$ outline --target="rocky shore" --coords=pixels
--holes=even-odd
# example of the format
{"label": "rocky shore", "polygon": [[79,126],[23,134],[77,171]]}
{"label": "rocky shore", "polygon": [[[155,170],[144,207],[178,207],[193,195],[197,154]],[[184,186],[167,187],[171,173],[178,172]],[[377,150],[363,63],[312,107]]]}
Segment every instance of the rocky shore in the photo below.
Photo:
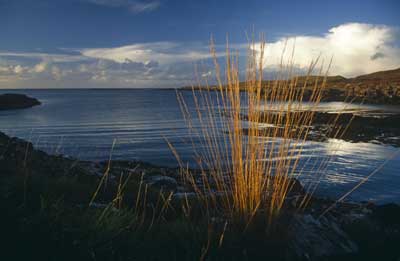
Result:
{"label": "rocky shore", "polygon": [[21,94],[13,94],[9,93],[11,94],[4,94],[0,95],[0,110],[4,110],[21,109],[28,108],[42,104],[41,103],[41,102],[34,98]]}
{"label": "rocky shore", "polygon": [[[388,114],[381,111],[369,111],[366,116],[361,112],[345,112],[334,113],[324,112],[315,112],[313,117],[312,124],[307,140],[323,142],[330,138],[335,138],[350,142],[367,142],[391,145],[396,147],[400,147],[400,114]],[[267,135],[270,133],[269,128],[275,128],[273,127],[263,127],[264,132],[260,132],[260,135]],[[291,117],[294,117],[296,113],[301,116],[302,112],[293,112]],[[261,113],[261,118],[267,119],[268,117],[262,114]],[[281,122],[285,122],[286,115],[284,115]],[[242,115],[242,119],[247,119],[247,115]],[[274,134],[279,136],[279,132]],[[246,134],[248,130],[244,130]]]}
{"label": "rocky shore", "polygon": [[313,128],[314,134],[317,133],[323,134],[317,140],[322,141],[328,138],[335,138],[333,134],[329,135],[325,135],[327,128],[333,128],[329,133],[335,133],[339,128],[343,131],[339,131],[340,135],[336,138],[351,142],[368,142],[391,145],[396,147],[400,147],[400,114],[386,114],[381,111],[370,111],[368,115],[344,112],[339,114],[337,113],[332,113],[316,112],[313,124]]}
{"label": "rocky shore", "polygon": [[[400,206],[393,204],[378,206],[368,202],[360,203],[339,203],[330,211],[321,217],[322,212],[334,203],[331,199],[312,198],[309,206],[303,211],[297,211],[291,205],[296,199],[296,194],[305,193],[299,182],[293,196],[289,197],[283,215],[287,217],[283,223],[289,239],[283,260],[399,260],[398,243],[400,239]],[[0,173],[2,193],[6,192],[4,182],[15,176],[27,178],[32,177],[37,177],[43,182],[53,177],[59,177],[76,182],[76,186],[87,184],[97,186],[104,174],[108,172],[107,187],[95,201],[92,205],[95,209],[105,207],[113,198],[120,185],[121,176],[132,175],[132,180],[140,180],[149,186],[149,190],[157,192],[161,190],[171,192],[174,199],[179,201],[183,195],[187,197],[196,197],[195,193],[182,183],[178,168],[165,168],[142,162],[132,161],[94,162],[83,161],[58,155],[50,155],[34,148],[31,143],[17,138],[11,138],[0,132]],[[81,205],[87,203],[82,194],[75,191],[64,195],[64,199],[74,205]],[[129,204],[129,196],[126,200]],[[217,218],[215,222],[219,222]]]}

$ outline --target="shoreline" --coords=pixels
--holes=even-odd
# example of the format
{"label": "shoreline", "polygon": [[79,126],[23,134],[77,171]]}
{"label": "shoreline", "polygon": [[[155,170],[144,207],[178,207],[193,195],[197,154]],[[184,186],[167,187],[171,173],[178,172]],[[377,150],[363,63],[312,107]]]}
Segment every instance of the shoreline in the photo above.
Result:
{"label": "shoreline", "polygon": [[[0,170],[3,175],[11,175],[15,174],[19,175],[21,171],[26,171],[28,161],[33,165],[29,175],[45,175],[53,176],[58,174],[59,175],[77,174],[79,175],[83,174],[94,178],[93,180],[100,180],[107,168],[110,168],[110,176],[112,180],[117,180],[123,172],[130,172],[137,176],[144,175],[144,181],[148,184],[158,189],[166,188],[175,194],[187,193],[189,194],[194,192],[183,186],[179,167],[169,167],[137,160],[82,160],[60,154],[55,155],[49,154],[39,149],[35,149],[32,143],[16,137],[11,137],[0,131]],[[391,204],[400,205],[400,202],[394,202],[378,203],[363,201],[344,201],[343,205],[360,205],[364,204],[380,206]],[[335,202],[327,196],[320,197],[313,195],[312,199],[316,201]],[[300,182],[293,178],[296,187],[294,194],[298,191],[305,191]],[[11,147],[12,153],[11,158],[6,156]],[[199,171],[198,169],[190,169],[195,173]]]}
{"label": "shoreline", "polygon": [[[21,138],[9,136],[0,130],[0,155],[4,154],[4,140],[11,140],[20,146],[21,158],[28,156],[27,152],[37,153],[43,156],[35,165],[39,165],[43,162],[45,166],[54,161],[54,165],[44,172],[59,172],[64,173],[67,165],[72,165],[71,170],[77,168],[91,176],[96,176],[98,180],[104,173],[108,165],[112,166],[111,172],[115,180],[120,176],[119,171],[130,171],[139,165],[140,167],[133,173],[138,176],[146,172],[149,178],[145,181],[149,183],[155,183],[155,187],[162,188],[165,181],[167,187],[172,186],[174,192],[178,193],[179,197],[186,193],[191,194],[193,191],[180,186],[182,182],[179,170],[179,166],[169,166],[141,160],[117,159],[108,160],[107,157],[103,159],[80,159],[72,156],[61,154],[52,154],[39,149],[34,148],[33,142],[29,142]],[[350,138],[356,132],[349,132],[349,134],[336,140],[353,143],[367,143],[389,146],[395,148],[400,145],[396,144],[381,142],[379,144],[377,139],[375,144],[369,139],[356,141]],[[309,141],[324,142],[330,138],[325,136],[314,134],[310,134]],[[393,204],[400,205],[400,201],[387,202],[373,202],[374,205],[381,206],[379,205]],[[367,201],[346,200],[345,204],[362,204],[367,203]],[[317,199],[321,199],[333,202],[333,199],[328,196],[321,196],[312,195]],[[195,173],[200,170],[192,167],[190,170]],[[56,167],[57,162],[61,163],[62,166]],[[312,129],[317,131],[320,126]],[[361,135],[361,138],[366,139],[365,135]],[[38,160],[33,157],[33,161]],[[160,182],[155,182],[158,178]],[[11,172],[16,172],[15,169]],[[327,113],[320,113],[324,115]],[[0,167],[2,163],[0,160]],[[22,159],[20,163],[22,165]],[[347,116],[345,116],[345,121]]]}

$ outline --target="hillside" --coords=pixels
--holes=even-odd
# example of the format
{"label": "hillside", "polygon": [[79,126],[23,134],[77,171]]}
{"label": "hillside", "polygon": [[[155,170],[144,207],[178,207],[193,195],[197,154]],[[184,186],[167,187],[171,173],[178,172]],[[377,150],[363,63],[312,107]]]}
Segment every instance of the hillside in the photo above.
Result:
{"label": "hillside", "polygon": [[[365,103],[377,103],[400,104],[400,67],[399,69],[375,72],[370,74],[362,75],[352,78],[346,78],[339,75],[327,77],[327,84],[323,100],[328,101],[342,101],[346,99],[353,99],[357,102],[363,101]],[[307,82],[307,87],[308,91],[306,91],[305,96],[311,92],[311,89],[314,85],[315,81],[318,76],[309,76]],[[303,86],[307,77],[303,76],[297,76],[297,86]],[[265,89],[275,82],[274,81],[268,80],[262,82]],[[246,91],[246,86],[241,83],[240,87],[242,91]],[[214,86],[209,87],[212,89],[217,88]],[[185,87],[182,89],[187,89],[190,87]],[[318,78],[322,80],[322,76]]]}
{"label": "hillside", "polygon": [[395,80],[399,81],[400,79],[400,68],[397,69],[384,71],[381,71],[369,74],[363,75],[353,78],[355,80],[362,81],[367,80],[371,81],[372,80]]}
{"label": "hillside", "polygon": [[[382,71],[364,75],[359,76],[348,80],[348,81],[344,87],[347,95],[354,97],[365,99],[366,102],[379,103],[385,103],[400,104],[400,68],[394,70]],[[333,86],[327,86],[333,89]]]}
{"label": "hillside", "polygon": [[[377,103],[400,104],[400,68],[393,70],[382,71],[364,75],[362,75],[352,78],[347,78],[340,76],[331,76],[327,77],[327,83],[324,100],[329,101],[341,101],[347,98],[353,99],[356,101],[363,101],[366,103]],[[314,83],[315,76],[312,76],[308,85],[310,88]],[[299,77],[299,85],[304,84],[305,77]]]}

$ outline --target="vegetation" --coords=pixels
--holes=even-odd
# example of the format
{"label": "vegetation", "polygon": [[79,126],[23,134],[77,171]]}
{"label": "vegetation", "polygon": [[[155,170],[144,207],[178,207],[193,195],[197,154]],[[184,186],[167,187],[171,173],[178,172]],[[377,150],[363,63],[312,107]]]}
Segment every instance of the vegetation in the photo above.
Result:
{"label": "vegetation", "polygon": [[[201,88],[201,82],[197,88],[192,88],[195,107],[194,112],[189,108],[182,94],[178,94],[183,114],[191,133],[193,149],[196,153],[197,168],[201,170],[200,174],[182,169],[184,179],[191,185],[205,205],[207,213],[216,212],[230,220],[238,220],[245,224],[246,229],[253,218],[262,212],[269,226],[277,218],[298,177],[303,174],[302,170],[306,161],[302,149],[309,135],[316,111],[326,84],[326,77],[315,77],[311,76],[318,63],[318,59],[310,64],[308,76],[300,79],[292,76],[294,60],[281,63],[281,72],[276,81],[270,82],[265,86],[263,80],[264,44],[263,40],[258,49],[253,43],[249,47],[249,54],[245,81],[240,83],[238,59],[231,55],[228,47],[225,74],[226,83],[222,81],[221,70],[215,55],[214,56],[218,86],[214,88]],[[313,159],[312,178],[315,182],[309,184],[304,195],[297,195],[296,208],[301,209],[306,206],[317,185],[323,171],[329,162],[329,158]],[[343,133],[347,127],[330,129],[334,138]],[[306,99],[303,94],[312,86],[310,94]],[[181,158],[170,144],[179,162]],[[338,116],[329,123],[334,126]],[[244,84],[246,93],[240,92]],[[306,108],[303,102],[309,103]],[[180,166],[186,166],[181,161]],[[213,48],[211,53],[216,54]]]}
{"label": "vegetation", "polygon": [[[0,206],[2,211],[1,220],[3,250],[0,254],[1,258],[16,260],[30,259],[51,260],[194,260],[202,259],[213,260],[241,260],[248,258],[283,255],[284,235],[268,236],[262,231],[254,230],[237,238],[239,231],[228,229],[225,224],[217,221],[211,224],[205,219],[193,216],[189,218],[171,206],[164,210],[159,200],[149,197],[145,205],[134,207],[135,203],[126,201],[121,206],[114,200],[105,205],[94,205],[90,207],[87,203],[94,188],[92,183],[84,183],[62,177],[32,177],[25,193],[24,178],[2,177]],[[78,203],[71,195],[79,194],[82,203]],[[29,195],[24,202],[24,193]],[[135,182],[131,182],[130,186],[135,186]],[[264,253],[267,248],[270,252]]]}

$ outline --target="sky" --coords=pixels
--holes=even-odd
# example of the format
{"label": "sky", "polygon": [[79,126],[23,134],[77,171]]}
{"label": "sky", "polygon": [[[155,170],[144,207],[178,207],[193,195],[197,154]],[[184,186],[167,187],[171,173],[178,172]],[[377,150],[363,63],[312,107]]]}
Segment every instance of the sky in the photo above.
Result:
{"label": "sky", "polygon": [[241,67],[243,71],[249,35],[264,33],[267,41],[264,62],[265,71],[274,73],[278,68],[282,54],[288,60],[294,45],[294,63],[299,72],[305,71],[312,60],[319,56],[326,63],[333,57],[329,74],[350,77],[382,70],[400,68],[400,0],[370,0],[358,1],[352,0],[320,1],[216,0],[36,0],[0,0],[0,88],[170,88],[191,85],[196,77],[205,78],[213,74],[212,60],[209,50],[211,35],[216,43],[218,61],[223,62],[225,44],[228,37],[231,48],[239,54]]}

